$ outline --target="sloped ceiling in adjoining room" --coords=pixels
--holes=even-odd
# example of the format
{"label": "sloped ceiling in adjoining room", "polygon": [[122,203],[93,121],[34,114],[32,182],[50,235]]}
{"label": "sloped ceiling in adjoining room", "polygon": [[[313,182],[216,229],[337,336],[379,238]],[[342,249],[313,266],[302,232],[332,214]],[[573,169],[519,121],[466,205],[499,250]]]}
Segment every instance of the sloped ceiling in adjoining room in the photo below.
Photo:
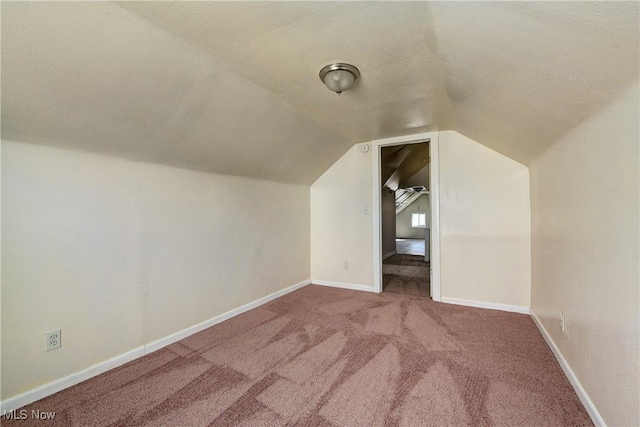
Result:
{"label": "sloped ceiling in adjoining room", "polygon": [[[2,138],[61,146],[199,170],[273,180],[310,184],[353,144],[373,139],[442,129],[454,129],[526,165],[556,139],[604,105],[625,86],[638,79],[638,2],[203,2],[48,2],[42,3],[2,2]],[[335,61],[353,62],[363,74],[354,87],[338,97],[323,86],[317,74],[321,67]]]}

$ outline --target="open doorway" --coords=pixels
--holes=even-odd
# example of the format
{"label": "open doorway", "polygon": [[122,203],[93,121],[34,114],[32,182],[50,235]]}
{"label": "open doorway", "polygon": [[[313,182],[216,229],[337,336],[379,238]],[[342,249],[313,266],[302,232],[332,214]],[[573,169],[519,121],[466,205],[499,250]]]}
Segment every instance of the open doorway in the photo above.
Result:
{"label": "open doorway", "polygon": [[426,297],[430,297],[430,219],[430,163],[429,142],[380,147],[380,171],[382,242],[383,251],[382,264],[382,291],[387,292]]}
{"label": "open doorway", "polygon": [[438,137],[437,132],[373,141],[374,195],[373,223],[374,227],[374,292],[393,292],[430,297],[435,301],[440,301],[439,200],[439,190]]}

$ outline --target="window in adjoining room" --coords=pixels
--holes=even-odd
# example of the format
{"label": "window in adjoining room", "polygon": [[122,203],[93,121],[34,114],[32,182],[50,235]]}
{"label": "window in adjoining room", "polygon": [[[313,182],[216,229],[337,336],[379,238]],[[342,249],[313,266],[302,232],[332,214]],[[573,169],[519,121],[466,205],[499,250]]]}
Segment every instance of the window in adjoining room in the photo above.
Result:
{"label": "window in adjoining room", "polygon": [[412,227],[417,228],[425,228],[426,226],[426,213],[412,213]]}

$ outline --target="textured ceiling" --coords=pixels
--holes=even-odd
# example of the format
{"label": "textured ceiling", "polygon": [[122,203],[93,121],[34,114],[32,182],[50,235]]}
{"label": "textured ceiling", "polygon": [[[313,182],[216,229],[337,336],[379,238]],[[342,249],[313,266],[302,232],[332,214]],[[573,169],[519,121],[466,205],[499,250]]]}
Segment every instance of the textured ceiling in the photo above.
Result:
{"label": "textured ceiling", "polygon": [[450,127],[526,165],[565,133],[611,100],[624,88],[639,78],[639,2],[568,2],[445,2],[432,4],[440,57],[446,72],[446,90],[455,113]]}
{"label": "textured ceiling", "polygon": [[[638,79],[638,2],[553,3],[549,2],[141,2],[104,3],[78,2],[2,2],[2,138],[68,147],[199,170],[289,182],[310,184],[353,144],[377,138],[451,128],[525,164],[578,123],[608,102],[619,90]],[[363,76],[351,90],[338,97],[323,86],[316,73],[332,61],[346,61],[358,66]]]}

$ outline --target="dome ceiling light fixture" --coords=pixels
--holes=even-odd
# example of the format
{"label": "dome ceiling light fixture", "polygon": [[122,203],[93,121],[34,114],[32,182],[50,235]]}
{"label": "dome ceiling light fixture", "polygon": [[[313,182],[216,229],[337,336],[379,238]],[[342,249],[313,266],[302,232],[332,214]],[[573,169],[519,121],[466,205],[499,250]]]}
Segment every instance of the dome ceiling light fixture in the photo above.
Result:
{"label": "dome ceiling light fixture", "polygon": [[319,73],[319,77],[328,88],[339,95],[350,88],[358,78],[360,74],[359,70],[355,66],[344,63],[333,63],[322,68]]}

